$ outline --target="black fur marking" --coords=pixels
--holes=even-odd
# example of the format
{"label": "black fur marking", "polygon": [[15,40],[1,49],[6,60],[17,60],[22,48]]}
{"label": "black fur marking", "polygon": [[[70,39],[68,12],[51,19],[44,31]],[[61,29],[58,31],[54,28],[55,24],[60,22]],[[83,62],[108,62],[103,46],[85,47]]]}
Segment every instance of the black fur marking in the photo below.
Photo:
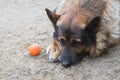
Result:
{"label": "black fur marking", "polygon": [[85,29],[87,33],[88,31],[91,35],[91,32],[93,34],[97,33],[100,27],[100,24],[101,20],[99,16],[97,17],[96,17],[90,22],[86,28]]}
{"label": "black fur marking", "polygon": [[57,30],[58,29],[56,25],[57,20],[60,18],[60,15],[57,14],[53,12],[48,9],[45,9],[48,16],[53,25],[55,30]]}
{"label": "black fur marking", "polygon": [[58,39],[58,33],[57,32],[53,32],[53,39],[54,37],[57,41]]}

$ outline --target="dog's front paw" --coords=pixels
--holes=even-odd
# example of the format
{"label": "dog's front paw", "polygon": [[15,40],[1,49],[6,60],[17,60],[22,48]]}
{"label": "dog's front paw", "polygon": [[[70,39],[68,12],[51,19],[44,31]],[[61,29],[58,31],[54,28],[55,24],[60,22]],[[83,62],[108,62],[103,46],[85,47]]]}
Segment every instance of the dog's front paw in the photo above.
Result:
{"label": "dog's front paw", "polygon": [[59,53],[60,53],[58,47],[56,47],[52,45],[48,46],[48,48],[46,50],[46,55],[48,55],[49,61],[52,62],[58,61]]}

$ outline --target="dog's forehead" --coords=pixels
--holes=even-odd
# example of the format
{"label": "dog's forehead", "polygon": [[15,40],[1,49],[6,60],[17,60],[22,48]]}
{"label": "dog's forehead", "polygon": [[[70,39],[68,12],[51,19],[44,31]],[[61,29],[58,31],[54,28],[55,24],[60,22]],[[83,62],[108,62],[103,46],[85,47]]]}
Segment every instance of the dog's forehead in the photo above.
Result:
{"label": "dog's forehead", "polygon": [[57,26],[72,27],[70,28],[74,27],[73,28],[77,26],[78,27],[82,29],[84,29],[86,26],[88,22],[88,20],[87,16],[84,15],[80,13],[72,14],[73,13],[68,13],[63,15],[62,15],[58,21],[57,22]]}
{"label": "dog's forehead", "polygon": [[67,13],[69,14],[62,15],[58,21],[57,22],[57,26],[60,27],[60,31],[59,32],[60,34],[59,35],[65,36],[63,35],[67,33],[65,32],[69,33],[68,32],[72,35],[76,36],[80,36],[78,35],[81,34],[81,30],[83,30],[86,26],[88,22],[87,23],[88,19],[87,16],[84,15],[80,13],[73,14],[71,13]]}
{"label": "dog's forehead", "polygon": [[76,14],[73,18],[71,23],[71,27],[75,28],[73,27],[78,27],[82,29],[84,29],[86,26],[88,22],[88,20],[87,16],[83,15],[82,15],[80,13]]}
{"label": "dog's forehead", "polygon": [[57,22],[57,26],[64,26],[68,27],[70,24],[72,17],[73,17],[72,14],[65,14],[61,16]]}

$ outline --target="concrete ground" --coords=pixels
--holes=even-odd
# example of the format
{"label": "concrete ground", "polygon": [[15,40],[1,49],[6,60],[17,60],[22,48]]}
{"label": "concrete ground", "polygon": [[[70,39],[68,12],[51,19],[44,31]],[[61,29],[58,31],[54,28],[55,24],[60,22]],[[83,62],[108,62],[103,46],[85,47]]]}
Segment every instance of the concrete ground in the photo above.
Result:
{"label": "concrete ground", "polygon": [[[0,0],[0,80],[120,80],[120,45],[108,51],[108,53],[100,57],[96,58],[90,58],[88,57],[83,59],[83,61],[77,65],[67,68],[62,67],[61,64],[57,63],[52,63],[48,62],[48,58],[44,55],[46,47],[50,44],[50,42],[52,35],[53,29],[49,20],[47,17],[44,8],[48,8],[52,10],[58,2],[56,1],[58,0]],[[42,54],[36,57],[33,57],[28,54],[28,46],[32,44],[32,43],[36,43],[40,44],[42,48]]]}

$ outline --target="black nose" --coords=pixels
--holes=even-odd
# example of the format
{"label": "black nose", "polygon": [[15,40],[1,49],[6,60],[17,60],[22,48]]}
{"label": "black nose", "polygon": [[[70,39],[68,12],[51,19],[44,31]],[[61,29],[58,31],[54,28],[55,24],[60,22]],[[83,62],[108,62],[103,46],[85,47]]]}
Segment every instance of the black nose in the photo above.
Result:
{"label": "black nose", "polygon": [[70,67],[72,63],[70,62],[62,62],[62,65],[67,68],[68,67]]}

